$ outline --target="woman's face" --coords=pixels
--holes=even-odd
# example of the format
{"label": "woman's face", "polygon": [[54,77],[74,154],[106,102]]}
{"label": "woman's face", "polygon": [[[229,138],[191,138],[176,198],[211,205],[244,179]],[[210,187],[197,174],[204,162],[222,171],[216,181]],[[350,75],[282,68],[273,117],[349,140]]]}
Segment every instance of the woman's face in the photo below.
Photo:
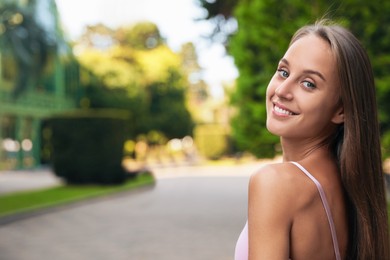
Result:
{"label": "woman's face", "polygon": [[287,138],[314,139],[327,137],[336,125],[343,122],[343,111],[339,101],[340,97],[339,85],[337,78],[336,60],[327,42],[315,35],[309,34],[295,41],[289,48],[279,63],[275,74],[268,85],[266,101],[267,111],[267,127],[270,132],[276,135]]}

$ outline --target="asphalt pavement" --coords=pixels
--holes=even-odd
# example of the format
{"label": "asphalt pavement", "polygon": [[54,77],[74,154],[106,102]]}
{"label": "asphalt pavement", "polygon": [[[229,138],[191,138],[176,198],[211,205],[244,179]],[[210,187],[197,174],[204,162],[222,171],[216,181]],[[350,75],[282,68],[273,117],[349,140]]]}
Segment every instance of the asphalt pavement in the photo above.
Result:
{"label": "asphalt pavement", "polygon": [[[248,176],[261,166],[262,162],[252,162],[251,163],[214,166],[169,166],[152,168],[157,180],[155,185],[120,194],[62,208],[6,224],[0,226],[0,260],[24,260],[47,259],[65,260],[112,259],[158,260],[233,259],[235,243],[246,221]],[[41,178],[46,180],[46,186],[57,185],[62,183],[47,171],[42,173]],[[2,179],[6,174],[0,172],[0,190],[7,184]],[[14,178],[13,187],[18,186]]]}

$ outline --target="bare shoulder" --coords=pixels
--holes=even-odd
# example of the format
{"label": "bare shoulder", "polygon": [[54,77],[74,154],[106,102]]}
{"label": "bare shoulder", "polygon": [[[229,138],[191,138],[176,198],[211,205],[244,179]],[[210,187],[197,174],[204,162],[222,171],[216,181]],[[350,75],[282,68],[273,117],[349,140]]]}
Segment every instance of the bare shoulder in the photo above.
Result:
{"label": "bare shoulder", "polygon": [[291,163],[278,163],[274,164],[269,164],[261,168],[251,176],[250,181],[250,185],[267,187],[270,188],[286,188],[282,191],[286,192],[293,191],[296,187],[297,189],[296,185],[300,185],[298,184],[306,178],[302,178],[302,174],[300,174],[300,170],[296,166]]}
{"label": "bare shoulder", "polygon": [[301,176],[294,165],[290,163],[279,163],[264,166],[251,176],[249,183],[248,212],[248,220],[249,254],[252,258],[271,259],[286,259],[289,257],[290,237],[290,232],[296,216],[302,202],[296,200],[297,196],[305,197],[300,194],[301,184]]}
{"label": "bare shoulder", "polygon": [[284,204],[289,206],[289,213],[295,207],[299,208],[310,202],[311,198],[315,196],[317,191],[315,186],[311,182],[296,166],[291,163],[277,163],[275,164],[270,164],[263,167],[252,175],[249,182],[249,196],[256,200],[262,198],[265,200],[280,204]]}

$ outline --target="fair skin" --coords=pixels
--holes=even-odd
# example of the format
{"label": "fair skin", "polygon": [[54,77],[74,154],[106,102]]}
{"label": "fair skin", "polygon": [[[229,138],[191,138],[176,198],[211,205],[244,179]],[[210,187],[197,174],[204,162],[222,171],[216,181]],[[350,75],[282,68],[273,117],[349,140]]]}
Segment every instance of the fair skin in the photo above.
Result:
{"label": "fair skin", "polygon": [[264,259],[335,259],[331,235],[325,212],[316,187],[313,182],[296,167],[287,161],[297,161],[311,173],[321,184],[324,189],[334,219],[341,256],[345,257],[348,240],[347,216],[345,199],[341,182],[335,161],[324,142],[333,132],[338,124],[343,124],[343,110],[340,100],[335,58],[327,42],[315,35],[306,35],[293,43],[280,61],[276,72],[269,84],[267,91],[267,128],[271,133],[280,136],[283,153],[283,163],[269,165],[261,169],[251,177],[249,187],[248,223],[249,231],[249,260]]}

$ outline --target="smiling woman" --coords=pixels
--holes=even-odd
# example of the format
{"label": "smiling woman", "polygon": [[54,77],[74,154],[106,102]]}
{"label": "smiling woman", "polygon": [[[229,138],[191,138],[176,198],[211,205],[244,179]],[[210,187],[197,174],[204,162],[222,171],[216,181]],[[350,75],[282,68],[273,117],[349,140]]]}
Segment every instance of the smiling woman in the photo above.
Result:
{"label": "smiling woman", "polygon": [[265,166],[252,175],[249,183],[248,220],[237,242],[235,256],[236,260],[255,259],[390,259],[386,204],[375,96],[375,88],[371,66],[367,55],[357,39],[346,28],[322,21],[316,24],[299,29],[293,37],[289,46],[268,86],[266,98],[267,108],[267,127],[270,132],[280,137],[284,162]]}

